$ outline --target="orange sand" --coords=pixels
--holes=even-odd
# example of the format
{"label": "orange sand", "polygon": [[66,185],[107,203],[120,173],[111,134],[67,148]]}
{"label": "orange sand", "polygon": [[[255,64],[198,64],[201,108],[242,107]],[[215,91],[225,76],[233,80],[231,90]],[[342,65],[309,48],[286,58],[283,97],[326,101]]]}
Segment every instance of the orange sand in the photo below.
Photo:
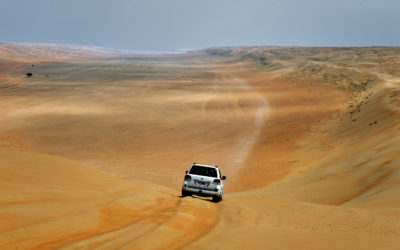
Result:
{"label": "orange sand", "polygon": [[[398,249],[400,245],[400,159],[399,126],[400,110],[400,79],[395,70],[400,61],[399,48],[320,49],[306,48],[231,48],[230,56],[209,56],[205,51],[176,56],[143,58],[127,57],[80,48],[8,44],[0,44],[0,159],[0,220],[0,249],[40,248],[165,249],[184,248],[205,249]],[[224,201],[215,204],[206,198],[192,197],[180,198],[180,187],[184,172],[192,162],[218,164],[227,177]],[[260,68],[257,58],[267,55],[268,63]],[[371,82],[360,90],[356,82]],[[251,53],[250,59],[242,60],[243,53]],[[33,78],[25,78],[25,72],[34,72]]]}

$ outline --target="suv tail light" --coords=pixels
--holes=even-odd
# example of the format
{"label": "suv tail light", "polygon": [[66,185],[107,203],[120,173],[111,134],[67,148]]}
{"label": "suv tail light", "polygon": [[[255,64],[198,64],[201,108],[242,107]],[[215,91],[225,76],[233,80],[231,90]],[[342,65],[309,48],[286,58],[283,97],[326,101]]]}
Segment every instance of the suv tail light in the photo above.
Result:
{"label": "suv tail light", "polygon": [[221,182],[221,180],[219,179],[214,179],[213,184],[219,185]]}
{"label": "suv tail light", "polygon": [[191,176],[189,175],[185,175],[185,180],[190,181],[191,180]]}

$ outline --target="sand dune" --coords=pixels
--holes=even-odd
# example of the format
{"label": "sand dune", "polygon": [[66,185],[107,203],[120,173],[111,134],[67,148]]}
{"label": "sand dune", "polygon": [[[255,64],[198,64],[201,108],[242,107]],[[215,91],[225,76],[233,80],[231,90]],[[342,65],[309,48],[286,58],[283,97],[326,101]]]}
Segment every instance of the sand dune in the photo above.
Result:
{"label": "sand dune", "polygon": [[[216,204],[195,200],[190,202],[179,198],[178,192],[161,186],[140,181],[125,181],[89,167],[84,166],[62,158],[40,154],[1,150],[0,154],[1,164],[1,220],[8,223],[1,223],[1,249],[17,248],[38,248],[51,249],[61,247],[77,249],[84,248],[120,248],[145,247],[149,245],[156,247],[179,247],[202,235],[216,223],[218,208]],[[194,232],[190,230],[194,227],[200,228]]]}
{"label": "sand dune", "polygon": [[[229,195],[221,205],[221,216],[219,225],[205,237],[191,246],[201,249],[212,243],[217,249],[230,248],[246,249],[271,247],[278,249],[397,249],[400,245],[399,188],[400,178],[399,171],[400,161],[398,156],[400,151],[399,136],[399,114],[392,111],[399,103],[393,100],[398,89],[390,89],[385,86],[378,86],[372,90],[377,92],[369,98],[370,100],[358,115],[355,122],[348,118],[343,121],[337,119],[322,125],[318,132],[328,134],[328,139],[343,143],[315,163],[292,173],[283,180],[265,188]],[[308,139],[307,145],[318,143]],[[376,125],[373,120],[379,121]]]}
{"label": "sand dune", "polygon": [[[399,84],[400,49],[396,48],[223,48],[203,50],[195,54],[141,57],[84,48],[9,44],[0,44],[0,144],[1,195],[0,200],[0,249],[53,248],[151,249],[202,248],[226,249],[398,249],[400,245],[400,201]],[[192,197],[180,198],[180,187],[184,172],[193,161],[219,165],[228,178],[223,202],[215,203],[206,198]],[[33,72],[33,78],[24,77],[27,71]]]}

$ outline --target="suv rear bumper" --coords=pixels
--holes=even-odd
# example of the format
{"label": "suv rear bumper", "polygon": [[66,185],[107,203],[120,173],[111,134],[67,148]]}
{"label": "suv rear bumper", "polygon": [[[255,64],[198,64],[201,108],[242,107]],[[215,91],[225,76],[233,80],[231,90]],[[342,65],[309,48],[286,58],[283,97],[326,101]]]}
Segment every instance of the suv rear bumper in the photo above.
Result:
{"label": "suv rear bumper", "polygon": [[187,187],[183,186],[183,190],[187,192],[193,193],[194,194],[203,195],[216,196],[220,196],[221,194],[221,189],[217,189],[216,191],[209,190],[196,188],[192,187]]}

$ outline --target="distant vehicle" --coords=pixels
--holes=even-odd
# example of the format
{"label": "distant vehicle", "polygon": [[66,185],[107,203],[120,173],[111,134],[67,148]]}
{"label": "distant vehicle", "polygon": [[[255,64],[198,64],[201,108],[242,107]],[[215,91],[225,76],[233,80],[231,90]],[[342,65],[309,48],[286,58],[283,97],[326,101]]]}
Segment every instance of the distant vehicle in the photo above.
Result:
{"label": "distant vehicle", "polygon": [[201,196],[211,196],[215,202],[222,200],[223,194],[223,189],[224,185],[222,181],[226,179],[226,176],[222,176],[220,170],[217,166],[204,165],[195,163],[193,163],[190,169],[186,173],[183,184],[182,189],[182,197],[188,196],[194,194]]}
{"label": "distant vehicle", "polygon": [[26,73],[27,78],[28,77],[32,77],[33,75],[33,74],[29,72],[30,73]]}

